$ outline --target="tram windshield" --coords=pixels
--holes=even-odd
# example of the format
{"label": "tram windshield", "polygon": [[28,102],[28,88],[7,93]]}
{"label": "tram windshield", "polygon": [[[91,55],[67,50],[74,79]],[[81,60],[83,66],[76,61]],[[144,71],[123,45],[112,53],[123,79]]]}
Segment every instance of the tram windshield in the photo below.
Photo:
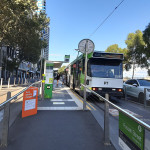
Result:
{"label": "tram windshield", "polygon": [[89,66],[88,69],[91,69],[87,71],[90,72],[90,76],[94,77],[107,78],[111,78],[122,79],[123,77],[122,62],[121,60],[117,60],[101,59],[94,59],[90,61],[89,64],[90,68]]}

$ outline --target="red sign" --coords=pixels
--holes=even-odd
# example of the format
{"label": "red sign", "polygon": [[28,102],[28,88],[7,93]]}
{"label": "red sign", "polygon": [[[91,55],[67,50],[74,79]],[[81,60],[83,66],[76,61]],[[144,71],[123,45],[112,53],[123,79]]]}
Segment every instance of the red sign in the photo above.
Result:
{"label": "red sign", "polygon": [[22,113],[22,118],[32,115],[33,115],[37,114],[37,110],[38,96],[38,88],[36,87],[31,87],[23,93],[23,98]]}
{"label": "red sign", "polygon": [[74,63],[73,68],[76,68],[76,64],[75,65]]}

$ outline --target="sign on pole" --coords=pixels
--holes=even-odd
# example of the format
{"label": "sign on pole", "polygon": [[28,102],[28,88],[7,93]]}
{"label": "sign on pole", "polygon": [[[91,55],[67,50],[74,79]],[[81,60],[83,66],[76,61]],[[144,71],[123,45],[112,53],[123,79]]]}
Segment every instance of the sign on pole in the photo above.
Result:
{"label": "sign on pole", "polygon": [[123,150],[144,150],[144,142],[145,132],[145,128],[136,122],[132,119],[120,112],[119,113],[119,144]]}
{"label": "sign on pole", "polygon": [[65,55],[64,61],[65,63],[69,63],[70,57],[70,55]]}
{"label": "sign on pole", "polygon": [[23,93],[23,98],[22,113],[22,118],[32,115],[33,115],[37,114],[37,110],[38,96],[38,88],[36,87],[31,87]]}
{"label": "sign on pole", "polygon": [[[88,54],[94,51],[94,46],[95,48],[93,41],[92,41],[89,39],[84,39],[80,41],[78,45],[78,48],[81,53],[85,54],[85,65],[84,80],[84,84],[86,87],[86,83],[87,69],[87,63],[88,59],[87,58],[87,54]],[[84,88],[84,97],[83,106],[83,110],[87,109],[86,108],[86,88]]]}

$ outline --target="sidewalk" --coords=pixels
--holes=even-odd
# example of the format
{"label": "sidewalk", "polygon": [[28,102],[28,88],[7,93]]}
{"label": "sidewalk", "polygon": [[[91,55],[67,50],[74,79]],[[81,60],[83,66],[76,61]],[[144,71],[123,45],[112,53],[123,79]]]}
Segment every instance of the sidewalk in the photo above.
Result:
{"label": "sidewalk", "polygon": [[83,111],[82,109],[83,103],[71,92],[69,88],[61,85],[60,83],[58,87],[55,87],[55,81],[54,84],[53,99],[47,99],[38,102],[38,111],[37,115],[31,116],[24,118],[18,117],[14,124],[11,126],[10,131],[8,145],[7,150],[65,150],[105,150],[115,150],[114,145],[109,146],[105,146],[103,141],[103,137],[104,133],[103,130],[98,123],[89,110]]}
{"label": "sidewalk", "polygon": [[7,150],[62,150],[115,150],[113,146],[104,146],[103,139],[103,131],[102,129],[92,115],[90,111],[83,111],[79,110],[81,111],[38,111],[38,114],[35,116],[31,116],[23,119],[19,118],[11,128],[10,131],[9,144]]}

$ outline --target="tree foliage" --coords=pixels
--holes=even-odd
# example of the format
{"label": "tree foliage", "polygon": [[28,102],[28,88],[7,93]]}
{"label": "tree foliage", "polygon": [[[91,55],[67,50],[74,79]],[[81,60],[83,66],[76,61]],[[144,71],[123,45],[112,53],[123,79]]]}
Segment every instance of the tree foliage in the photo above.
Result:
{"label": "tree foliage", "polygon": [[47,27],[49,23],[49,19],[47,18],[45,13],[41,13],[37,15],[35,12],[36,12],[37,8],[36,4],[37,0],[1,0],[0,3],[0,8],[1,6],[0,13],[0,47],[5,46],[10,46],[17,50],[17,54],[18,60],[21,62],[23,60],[29,61],[33,63],[37,62],[39,58],[41,49],[46,47],[46,41],[42,40],[43,33],[42,31]]}
{"label": "tree foliage", "polygon": [[146,45],[145,46],[145,54],[147,57],[148,60],[150,57],[150,22],[149,24],[143,32],[143,38]]}
{"label": "tree foliage", "polygon": [[128,49],[125,48],[123,49],[118,46],[118,44],[112,44],[114,45],[110,45],[105,51],[105,52],[118,53],[123,53],[124,55],[124,61],[126,64],[127,58]]}
{"label": "tree foliage", "polygon": [[136,65],[141,67],[148,66],[146,57],[144,53],[145,49],[144,50],[145,44],[145,43],[143,39],[143,35],[142,31],[138,30],[134,33],[129,33],[127,38],[125,42],[127,45],[128,51],[127,56],[129,61],[128,65],[133,65],[133,72],[132,79],[134,76],[134,70],[136,67]]}
{"label": "tree foliage", "polygon": [[63,73],[66,66],[62,66],[62,67],[58,69],[58,71],[61,75]]}

